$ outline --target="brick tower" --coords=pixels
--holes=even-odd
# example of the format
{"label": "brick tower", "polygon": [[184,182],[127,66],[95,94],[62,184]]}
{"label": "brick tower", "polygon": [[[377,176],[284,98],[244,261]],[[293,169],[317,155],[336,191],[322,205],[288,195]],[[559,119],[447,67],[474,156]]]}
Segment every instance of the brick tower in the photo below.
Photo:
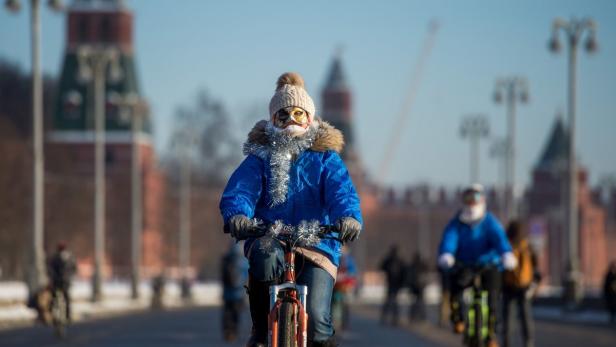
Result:
{"label": "brick tower", "polygon": [[94,202],[94,100],[92,84],[83,77],[86,67],[80,52],[82,47],[114,47],[118,53],[117,58],[108,68],[108,74],[115,73],[116,78],[107,78],[105,86],[105,150],[106,186],[105,273],[122,276],[128,275],[130,269],[131,229],[131,172],[133,139],[130,127],[138,111],[143,117],[143,125],[136,137],[141,153],[140,166],[142,186],[143,218],[142,265],[152,271],[157,271],[162,264],[159,258],[161,245],[160,226],[160,203],[163,190],[163,179],[156,167],[156,158],[151,140],[150,119],[142,106],[139,111],[125,102],[128,95],[145,103],[139,91],[133,45],[133,16],[122,0],[75,0],[69,8],[67,20],[66,48],[53,117],[48,121],[47,144],[47,202],[46,221],[48,225],[46,244],[48,251],[58,240],[65,240],[77,255],[81,275],[89,276],[93,258]]}
{"label": "brick tower", "polygon": [[323,119],[342,131],[345,141],[345,146],[342,153],[342,157],[346,164],[356,186],[361,184],[363,174],[359,157],[357,152],[356,147],[353,123],[352,92],[348,85],[342,64],[341,56],[339,53],[335,55],[330,67],[324,87],[322,91],[322,108],[321,115]]}
{"label": "brick tower", "polygon": [[[528,220],[531,220],[529,229],[531,240],[535,238],[539,239],[540,266],[543,273],[547,275],[546,282],[553,284],[560,284],[567,260],[567,237],[564,223],[564,202],[566,202],[567,180],[567,151],[569,139],[569,130],[563,122],[562,117],[557,116],[547,141],[537,163],[533,169],[531,185],[527,193]],[[580,255],[580,268],[583,275],[585,284],[590,287],[599,288],[602,280],[603,272],[607,265],[607,255],[605,220],[605,211],[593,201],[588,181],[588,173],[586,169],[580,166],[577,173],[579,187],[578,196],[579,219],[580,223],[578,231],[579,239],[578,251]]]}

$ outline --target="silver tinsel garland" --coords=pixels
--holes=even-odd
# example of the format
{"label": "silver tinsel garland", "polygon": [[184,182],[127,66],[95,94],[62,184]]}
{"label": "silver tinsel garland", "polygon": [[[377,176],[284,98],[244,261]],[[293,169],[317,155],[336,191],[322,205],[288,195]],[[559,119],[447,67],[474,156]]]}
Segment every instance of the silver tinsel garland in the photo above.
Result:
{"label": "silver tinsel garland", "polygon": [[319,233],[320,229],[320,223],[316,220],[307,221],[303,220],[296,226],[285,225],[282,221],[277,221],[272,225],[269,228],[266,234],[261,239],[260,244],[260,248],[265,251],[270,252],[275,248],[279,241],[277,237],[282,234],[289,235],[288,240],[298,247],[312,247],[317,245],[320,241]]}
{"label": "silver tinsel garland", "polygon": [[268,122],[265,128],[265,133],[269,141],[265,145],[252,142],[245,142],[243,150],[245,155],[251,154],[255,155],[269,163],[269,167],[271,175],[271,179],[268,185],[268,190],[270,198],[267,202],[269,207],[275,207],[285,202],[287,198],[289,179],[289,173],[293,159],[298,157],[303,151],[311,147],[317,134],[319,126],[315,120],[304,135],[295,137],[274,127],[272,123]]}

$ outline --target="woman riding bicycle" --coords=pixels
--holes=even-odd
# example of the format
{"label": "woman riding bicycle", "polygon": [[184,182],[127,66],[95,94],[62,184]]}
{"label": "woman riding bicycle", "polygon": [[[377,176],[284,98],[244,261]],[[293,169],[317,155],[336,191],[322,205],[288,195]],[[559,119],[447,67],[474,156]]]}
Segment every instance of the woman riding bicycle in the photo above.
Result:
{"label": "woman riding bicycle", "polygon": [[[244,252],[249,261],[249,300],[253,327],[248,346],[264,346],[267,342],[269,302],[269,286],[280,281],[284,263],[283,250],[279,245],[273,250],[261,247],[262,239],[251,237],[253,231],[251,218],[257,218],[267,223],[279,221],[291,225],[297,225],[304,221],[319,221],[321,225],[334,225],[340,233],[340,239],[344,241],[354,241],[363,229],[358,197],[347,170],[339,154],[343,145],[342,133],[316,117],[314,103],[304,88],[303,78],[296,73],[285,73],[277,80],[277,87],[269,105],[270,120],[258,122],[248,136],[248,140],[244,145],[244,152],[247,156],[230,178],[221,199],[220,207],[223,218],[231,233],[237,239],[247,239]],[[335,346],[334,333],[330,318],[330,303],[340,256],[341,243],[333,239],[324,239],[316,247],[298,249],[297,283],[308,286],[308,340],[311,346]]]}
{"label": "woman riding bicycle", "polygon": [[481,287],[488,292],[489,319],[488,346],[498,346],[495,333],[496,321],[496,311],[501,281],[501,272],[503,268],[508,269],[514,269],[517,262],[503,228],[495,216],[486,210],[486,201],[483,186],[474,183],[462,192],[462,208],[445,228],[440,246],[438,262],[440,268],[450,270],[451,300],[451,319],[456,333],[463,333],[465,328],[462,301],[462,294],[465,288],[471,286],[476,271],[481,271]]}

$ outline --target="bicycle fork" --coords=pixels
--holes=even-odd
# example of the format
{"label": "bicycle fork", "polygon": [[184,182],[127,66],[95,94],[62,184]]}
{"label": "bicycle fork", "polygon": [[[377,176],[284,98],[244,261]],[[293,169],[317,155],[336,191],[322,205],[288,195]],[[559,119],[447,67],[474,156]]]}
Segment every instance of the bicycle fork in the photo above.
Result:
{"label": "bicycle fork", "polygon": [[[467,327],[468,325],[468,336],[471,338],[478,338],[483,340],[489,336],[489,316],[488,295],[487,291],[475,289],[473,295],[473,302],[469,309],[468,314]],[[480,321],[480,325],[476,323]]]}
{"label": "bicycle fork", "polygon": [[[295,309],[294,311],[297,315],[297,347],[307,347],[307,337],[308,315],[305,309],[308,289],[306,285],[298,285],[294,283],[284,283],[279,285],[274,285],[270,287],[270,294],[269,335],[269,345],[272,347],[278,347],[278,336],[279,330],[278,324],[280,307],[285,300],[293,302]],[[280,291],[288,291],[284,294],[284,298],[279,298]]]}
{"label": "bicycle fork", "polygon": [[306,306],[308,290],[307,286],[295,284],[295,268],[294,270],[295,254],[292,252],[288,252],[285,256],[285,268],[284,273],[285,283],[270,286],[269,291],[270,296],[269,301],[270,312],[268,318],[269,332],[268,337],[269,347],[278,347],[279,326],[278,325],[280,313],[280,308],[283,302],[292,302],[294,307],[293,311],[296,324],[296,334],[295,338],[298,347],[307,347],[308,315],[306,311]]}

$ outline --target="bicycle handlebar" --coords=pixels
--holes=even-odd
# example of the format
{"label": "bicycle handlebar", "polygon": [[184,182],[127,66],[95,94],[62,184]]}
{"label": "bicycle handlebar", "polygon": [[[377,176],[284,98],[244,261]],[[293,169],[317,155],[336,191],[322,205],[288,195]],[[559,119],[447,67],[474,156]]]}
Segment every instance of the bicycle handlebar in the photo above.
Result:
{"label": "bicycle handlebar", "polygon": [[[268,232],[276,223],[265,223],[259,220],[254,220],[254,225],[250,228],[255,232],[250,236],[257,238],[265,236]],[[337,237],[333,236],[333,234],[337,234],[338,230],[335,226],[331,225],[324,225],[318,227],[319,231],[314,235],[321,239],[330,239],[337,240],[341,242],[343,241]],[[230,233],[230,229],[229,224],[224,224],[223,229],[224,233]],[[292,233],[282,233],[282,235],[288,235]],[[283,227],[288,227],[288,225],[283,225]],[[277,234],[273,237],[276,238]]]}

